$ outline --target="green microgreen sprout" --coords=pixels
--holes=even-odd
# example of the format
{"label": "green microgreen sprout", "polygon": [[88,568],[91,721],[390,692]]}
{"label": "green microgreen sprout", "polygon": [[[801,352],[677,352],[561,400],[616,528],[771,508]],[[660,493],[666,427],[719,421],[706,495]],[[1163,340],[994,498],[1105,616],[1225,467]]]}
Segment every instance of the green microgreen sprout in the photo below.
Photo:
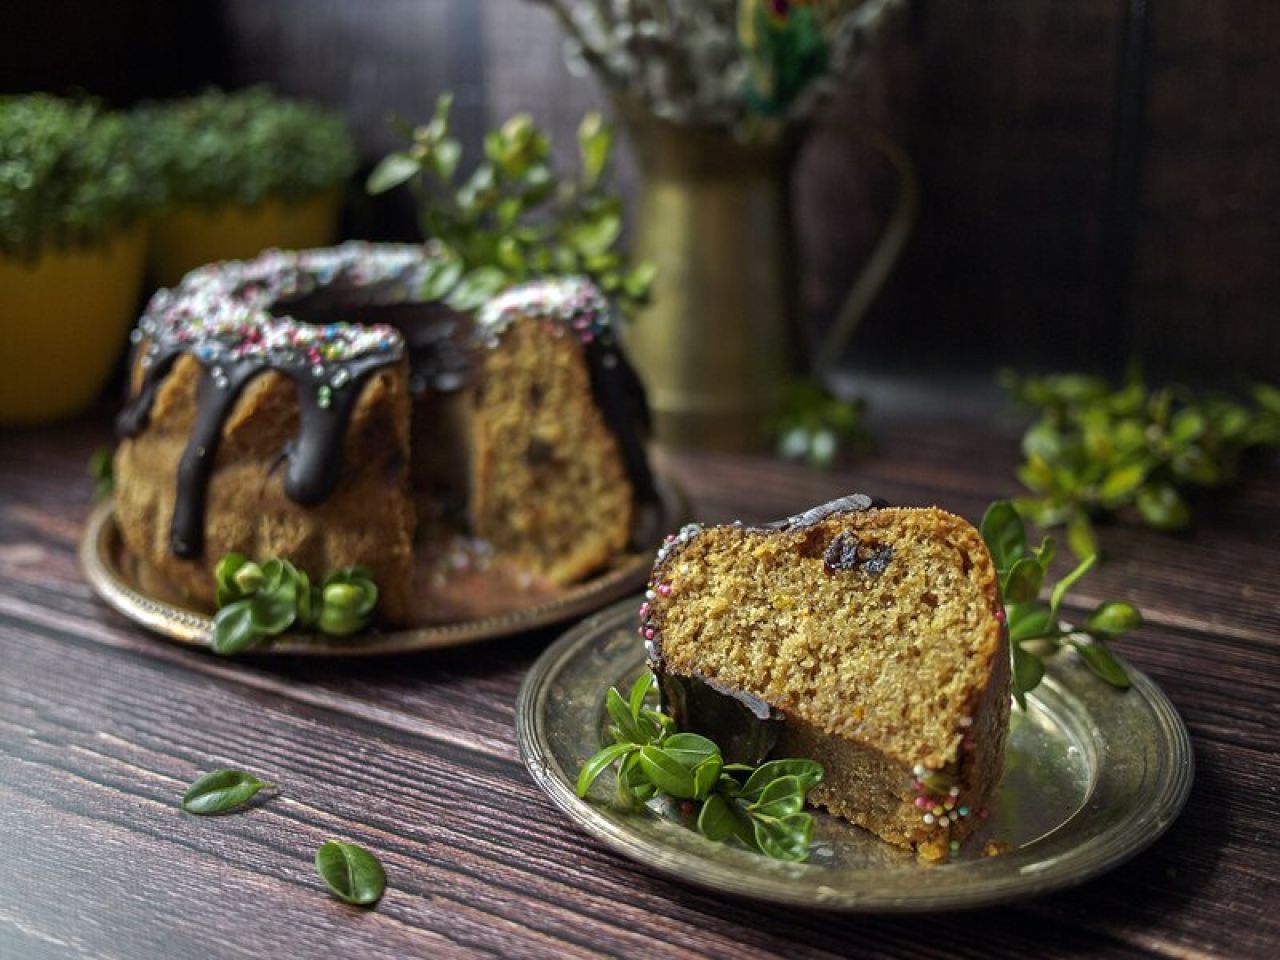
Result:
{"label": "green microgreen sprout", "polygon": [[215,569],[217,611],[215,615],[212,645],[215,652],[225,655],[240,653],[253,648],[268,638],[292,629],[303,631],[314,629],[333,636],[347,636],[365,628],[377,602],[378,590],[369,571],[359,566],[340,569],[332,573],[320,584],[314,584],[308,575],[287,560],[273,558],[259,564],[237,553],[229,553],[222,558]]}
{"label": "green microgreen sprout", "polygon": [[823,768],[814,761],[803,759],[772,760],[757,767],[725,763],[719,746],[704,736],[678,731],[672,718],[646,705],[655,680],[647,670],[633,685],[627,698],[612,686],[607,693],[605,707],[612,722],[608,729],[613,741],[583,763],[577,783],[577,796],[586,797],[594,782],[609,768],[617,766],[616,796],[623,805],[636,807],[658,797],[680,803],[696,814],[696,830],[717,843],[734,837],[748,848],[782,861],[802,862],[808,858],[813,826],[812,816],[803,810],[808,792],[823,779]]}
{"label": "green microgreen sprout", "polygon": [[1252,448],[1280,446],[1280,388],[1263,383],[1252,386],[1252,405],[1218,397],[1199,396],[1181,386],[1150,389],[1136,372],[1117,391],[1103,378],[1074,374],[1024,378],[1006,371],[1001,378],[1010,395],[1041,412],[1039,418],[1026,432],[1021,443],[1025,459],[1017,475],[1032,494],[1014,501],[1020,513],[1041,528],[1065,526],[1068,545],[1078,559],[1098,552],[1093,519],[1112,515],[1133,516],[1158,531],[1187,528],[1192,518],[1185,494],[1189,489],[1221,486],[1235,479],[1242,454]]}
{"label": "green microgreen sprout", "polygon": [[1143,621],[1137,608],[1128,602],[1109,600],[1098,604],[1079,627],[1067,626],[1060,621],[1060,609],[1067,592],[1093,567],[1097,554],[1090,554],[1052,587],[1047,601],[1040,598],[1048,569],[1056,554],[1055,540],[1046,536],[1038,547],[1028,547],[1023,520],[1010,501],[997,501],[988,507],[981,524],[981,533],[996,567],[1009,636],[1012,665],[1012,691],[1019,706],[1026,710],[1026,694],[1037,687],[1045,674],[1044,660],[1067,645],[1075,649],[1091,672],[1118,689],[1127,689],[1131,684],[1122,665],[1111,653],[1107,644],[1118,635],[1140,627]]}
{"label": "green microgreen sprout", "polygon": [[818,469],[829,469],[841,449],[864,450],[874,447],[873,438],[863,424],[865,401],[861,398],[843,400],[815,380],[795,379],[786,386],[780,411],[774,421],[777,455],[784,459],[803,462]]}
{"label": "green microgreen sprout", "polygon": [[367,192],[379,195],[408,182],[418,199],[422,229],[439,254],[428,267],[422,295],[460,310],[472,310],[506,287],[548,275],[580,275],[589,277],[629,316],[646,303],[656,271],[651,263],[630,265],[616,247],[622,232],[621,198],[604,188],[604,177],[613,145],[613,131],[596,112],[585,114],[577,133],[580,170],[576,177],[558,176],[551,165],[551,141],[525,113],[514,116],[483,138],[483,158],[468,176],[458,178],[463,148],[449,131],[452,95],[443,94],[428,124],[401,128],[411,145],[384,157],[368,177]]}

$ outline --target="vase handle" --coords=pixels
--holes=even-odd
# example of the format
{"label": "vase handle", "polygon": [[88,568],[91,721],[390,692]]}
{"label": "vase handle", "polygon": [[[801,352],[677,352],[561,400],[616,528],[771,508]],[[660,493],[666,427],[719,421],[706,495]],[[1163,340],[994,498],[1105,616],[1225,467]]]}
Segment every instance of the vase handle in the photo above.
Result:
{"label": "vase handle", "polygon": [[813,377],[824,384],[830,371],[842,353],[851,335],[886,282],[911,233],[919,209],[919,181],[913,165],[905,151],[885,134],[867,128],[860,133],[864,142],[884,156],[897,174],[899,186],[895,208],[883,233],[844,301],[834,321],[819,345],[813,361]]}

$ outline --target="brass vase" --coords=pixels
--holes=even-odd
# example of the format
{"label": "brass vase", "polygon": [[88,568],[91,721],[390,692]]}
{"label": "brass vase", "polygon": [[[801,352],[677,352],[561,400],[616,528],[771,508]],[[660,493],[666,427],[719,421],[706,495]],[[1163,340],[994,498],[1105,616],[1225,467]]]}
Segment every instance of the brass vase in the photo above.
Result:
{"label": "brass vase", "polygon": [[719,132],[670,124],[637,107],[618,105],[642,174],[633,257],[657,265],[652,302],[630,326],[626,344],[646,383],[656,439],[674,446],[747,451],[767,443],[771,419],[796,362],[791,326],[794,303],[789,287],[792,272],[788,202],[789,145],[745,145]]}
{"label": "brass vase", "polygon": [[[614,106],[628,134],[642,174],[633,256],[636,261],[650,261],[658,267],[651,304],[638,315],[626,334],[627,347],[645,382],[657,441],[683,448],[744,451],[762,449],[769,441],[787,379],[800,372],[797,276],[790,216],[790,173],[800,134],[795,131],[770,144],[741,143],[722,131],[669,123],[630,103],[618,100]],[[884,138],[868,133],[866,141],[886,155],[899,174],[902,187],[896,212],[818,352],[802,366],[819,374],[838,356],[853,327],[884,282],[910,231],[916,205],[916,181],[904,154]]]}

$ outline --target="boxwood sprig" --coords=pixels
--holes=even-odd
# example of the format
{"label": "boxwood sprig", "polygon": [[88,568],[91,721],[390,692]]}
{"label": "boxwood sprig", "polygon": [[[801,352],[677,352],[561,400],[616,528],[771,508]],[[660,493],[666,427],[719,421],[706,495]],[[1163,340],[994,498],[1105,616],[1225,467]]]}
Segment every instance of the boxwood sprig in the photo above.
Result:
{"label": "boxwood sprig", "polygon": [[1060,609],[1067,592],[1093,567],[1097,554],[1089,554],[1052,587],[1047,601],[1040,599],[1048,569],[1056,554],[1055,540],[1046,536],[1038,547],[1028,547],[1022,518],[1010,501],[996,501],[986,510],[980,529],[996,567],[1009,635],[1012,664],[1012,692],[1020,707],[1026,708],[1026,694],[1038,686],[1045,672],[1044,658],[1057,653],[1065,644],[1075,649],[1093,673],[1116,688],[1127,689],[1131,683],[1122,665],[1111,653],[1107,644],[1118,635],[1141,626],[1142,618],[1134,604],[1109,599],[1097,605],[1079,626],[1071,627],[1060,622]]}
{"label": "boxwood sprig", "polygon": [[1280,447],[1280,387],[1260,383],[1251,387],[1251,403],[1199,394],[1178,386],[1150,388],[1135,371],[1118,390],[1102,378],[1075,373],[1025,378],[1006,371],[1001,377],[1011,396],[1039,411],[1039,419],[1024,433],[1022,448],[1025,459],[1017,474],[1030,493],[1014,502],[1025,518],[1043,528],[1065,526],[1067,544],[1079,560],[1097,551],[1093,519],[1109,516],[1129,517],[1157,530],[1179,530],[1189,526],[1193,518],[1187,496],[1191,490],[1221,486],[1235,480],[1243,454],[1254,448]]}
{"label": "boxwood sprig", "polygon": [[678,731],[672,718],[645,705],[654,683],[653,676],[646,672],[633,684],[626,699],[613,687],[606,694],[606,709],[612,722],[608,732],[614,741],[583,763],[577,783],[577,796],[585,797],[593,784],[609,767],[618,767],[616,793],[622,804],[637,806],[659,796],[691,806],[696,812],[696,829],[709,839],[718,842],[734,838],[750,849],[779,860],[801,862],[808,858],[813,826],[812,816],[803,810],[808,792],[823,779],[823,768],[808,759],[780,759],[757,766],[725,763],[720,748],[706,736]]}
{"label": "boxwood sprig", "polygon": [[211,644],[216,653],[230,655],[252,649],[268,637],[277,636],[292,628],[304,631],[313,629],[330,635],[343,636],[357,632],[366,626],[378,599],[378,591],[369,570],[359,566],[343,568],[332,573],[320,584],[313,584],[307,573],[286,560],[274,557],[259,565],[238,553],[228,553],[215,568],[217,610]]}

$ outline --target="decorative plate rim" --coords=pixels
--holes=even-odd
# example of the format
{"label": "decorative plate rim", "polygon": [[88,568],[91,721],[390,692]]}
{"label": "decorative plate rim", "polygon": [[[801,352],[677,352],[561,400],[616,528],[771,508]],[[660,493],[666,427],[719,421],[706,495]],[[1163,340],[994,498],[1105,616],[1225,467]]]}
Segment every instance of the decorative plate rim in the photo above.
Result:
{"label": "decorative plate rim", "polygon": [[[634,548],[623,555],[625,560],[574,586],[555,599],[524,610],[479,619],[385,631],[373,629],[353,637],[338,639],[312,634],[286,634],[244,655],[347,657],[392,655],[460,646],[532,630],[592,612],[645,584],[651,567],[653,553],[660,544],[655,542],[651,550]],[[149,595],[132,583],[115,562],[119,533],[110,499],[94,507],[82,532],[78,552],[80,567],[92,590],[109,606],[145,629],[184,646],[211,649],[212,616]],[[656,526],[664,533],[677,528],[689,515],[689,501],[682,487],[668,475],[658,474],[661,513]]]}
{"label": "decorative plate rim", "polygon": [[[1047,834],[1001,856],[940,866],[919,864],[903,871],[866,869],[867,882],[853,886],[825,885],[817,874],[797,883],[804,871],[827,871],[838,880],[839,871],[822,865],[780,864],[742,850],[730,864],[692,853],[676,844],[648,841],[628,820],[653,814],[622,814],[615,808],[578,799],[575,790],[576,771],[565,771],[548,739],[546,709],[550,688],[562,670],[599,668],[606,640],[617,630],[632,624],[640,597],[626,599],[582,621],[545,650],[526,675],[516,705],[517,744],[533,781],[576,826],[646,869],[707,889],[773,903],[845,912],[874,913],[917,913],[967,909],[1010,903],[1082,883],[1132,858],[1160,837],[1184,808],[1194,775],[1194,759],[1189,735],[1173,704],[1149,678],[1125,662],[1133,686],[1128,692],[1113,691],[1091,676],[1079,659],[1067,654],[1048,659],[1043,691],[1032,692],[1031,699],[1055,701],[1057,710],[1078,710],[1083,702],[1075,692],[1081,682],[1096,684],[1087,693],[1137,698],[1150,712],[1149,752],[1160,759],[1158,778],[1141,796],[1130,796],[1118,819],[1112,809],[1098,809],[1103,799],[1116,800],[1103,789],[1108,769],[1099,762],[1080,808]],[[1069,722],[1101,739],[1099,752],[1136,747],[1134,730],[1110,731],[1117,739],[1106,740],[1108,716],[1105,710],[1071,714]],[[904,892],[903,877],[926,877],[949,883],[914,884]],[[643,662],[642,644],[635,643],[635,662]],[[971,882],[952,882],[967,873]],[[878,887],[876,879],[894,881]],[[617,679],[600,677],[603,685]],[[693,834],[673,824],[671,829]]]}

